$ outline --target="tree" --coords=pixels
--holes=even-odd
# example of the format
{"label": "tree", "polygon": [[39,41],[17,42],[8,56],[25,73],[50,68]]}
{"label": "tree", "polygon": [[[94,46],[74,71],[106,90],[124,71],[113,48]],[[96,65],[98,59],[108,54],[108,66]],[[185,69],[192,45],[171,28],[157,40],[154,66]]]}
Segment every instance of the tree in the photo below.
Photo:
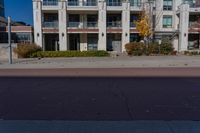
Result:
{"label": "tree", "polygon": [[136,21],[136,28],[138,31],[140,36],[144,38],[144,40],[147,40],[148,42],[150,35],[151,37],[152,33],[151,25],[149,17],[144,13],[146,12],[143,12],[139,19],[139,20]]}

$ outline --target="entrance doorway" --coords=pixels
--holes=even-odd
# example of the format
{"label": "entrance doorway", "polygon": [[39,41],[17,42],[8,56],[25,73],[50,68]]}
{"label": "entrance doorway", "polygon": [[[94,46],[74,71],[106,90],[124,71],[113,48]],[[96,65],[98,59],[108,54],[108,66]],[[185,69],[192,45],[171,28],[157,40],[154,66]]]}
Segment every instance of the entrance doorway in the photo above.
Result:
{"label": "entrance doorway", "polygon": [[44,50],[47,51],[59,51],[59,34],[44,34]]}
{"label": "entrance doorway", "polygon": [[80,49],[80,35],[78,34],[70,34],[69,37],[69,50],[74,50],[79,51]]}

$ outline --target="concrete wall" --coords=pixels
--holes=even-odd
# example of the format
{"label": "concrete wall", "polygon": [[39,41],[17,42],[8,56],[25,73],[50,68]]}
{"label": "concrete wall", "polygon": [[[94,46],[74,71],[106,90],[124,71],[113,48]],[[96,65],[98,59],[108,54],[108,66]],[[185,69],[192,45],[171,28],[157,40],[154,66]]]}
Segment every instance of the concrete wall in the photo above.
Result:
{"label": "concrete wall", "polygon": [[[0,59],[3,60],[1,59],[5,60],[9,58],[9,53],[8,44],[0,44]],[[12,51],[13,58],[16,59],[17,57],[17,55],[13,52]],[[16,46],[16,44],[12,44],[12,47],[15,48]]]}

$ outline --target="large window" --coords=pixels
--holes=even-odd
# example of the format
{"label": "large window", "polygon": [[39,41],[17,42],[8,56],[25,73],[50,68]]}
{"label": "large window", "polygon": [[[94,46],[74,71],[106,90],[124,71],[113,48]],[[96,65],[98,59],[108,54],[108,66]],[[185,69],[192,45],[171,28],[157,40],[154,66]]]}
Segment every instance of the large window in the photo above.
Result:
{"label": "large window", "polygon": [[163,3],[163,10],[172,10],[173,4],[172,0],[164,0]]}
{"label": "large window", "polygon": [[165,15],[167,16],[163,16],[163,28],[171,28],[172,26],[172,16]]}

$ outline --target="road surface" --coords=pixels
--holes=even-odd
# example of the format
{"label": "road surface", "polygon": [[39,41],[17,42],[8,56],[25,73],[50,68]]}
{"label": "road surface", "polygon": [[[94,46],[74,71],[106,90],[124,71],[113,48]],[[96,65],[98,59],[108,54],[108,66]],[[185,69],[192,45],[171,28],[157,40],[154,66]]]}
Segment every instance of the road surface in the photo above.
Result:
{"label": "road surface", "polygon": [[[135,77],[115,76],[111,77],[95,76],[79,76],[49,76],[38,76],[31,77],[31,76],[10,75],[4,76],[7,74],[5,74],[0,76],[0,119],[5,120],[78,120],[76,121],[82,120],[86,121],[91,120],[99,121],[103,120],[112,121],[118,120],[116,121],[147,120],[200,120],[200,77],[170,77],[170,75],[161,77],[157,76],[150,77],[150,76]],[[21,70],[22,75],[23,75],[23,71]]]}

